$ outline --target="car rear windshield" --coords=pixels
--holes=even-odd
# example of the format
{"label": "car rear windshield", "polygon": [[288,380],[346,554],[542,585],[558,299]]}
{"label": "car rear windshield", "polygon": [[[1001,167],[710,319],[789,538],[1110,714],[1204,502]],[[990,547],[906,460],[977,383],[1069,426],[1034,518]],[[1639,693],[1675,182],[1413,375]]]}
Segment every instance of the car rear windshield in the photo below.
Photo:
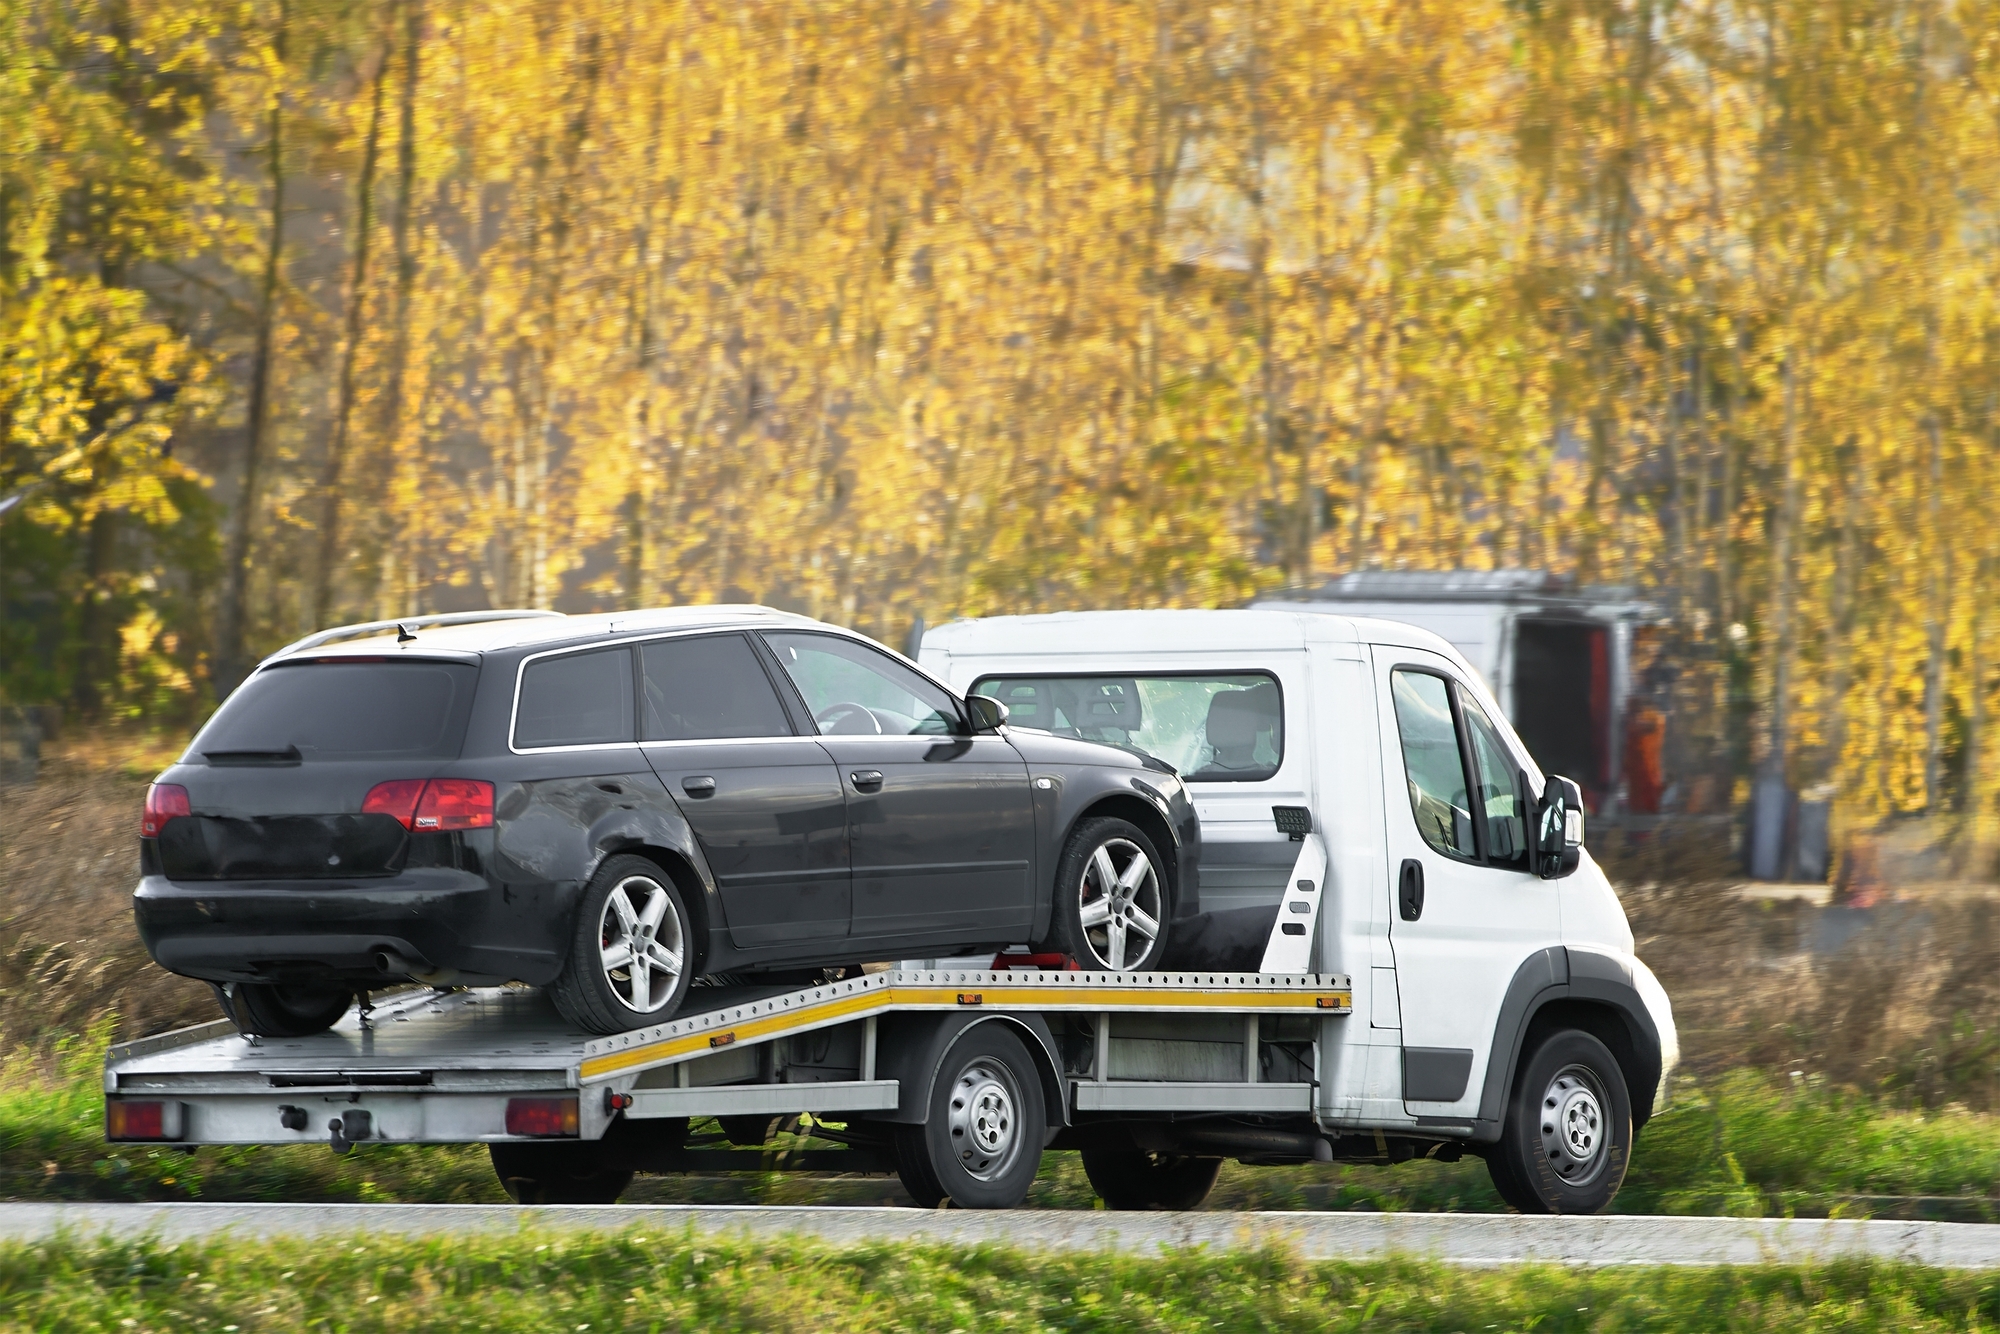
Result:
{"label": "car rear windshield", "polygon": [[1007,705],[1010,724],[1117,745],[1168,762],[1188,781],[1259,781],[1273,777],[1282,761],[1284,740],[1282,696],[1275,678],[1263,673],[1139,676],[993,676],[981,678],[971,690]]}
{"label": "car rear windshield", "polygon": [[380,758],[437,759],[456,757],[462,745],[479,669],[473,664],[414,659],[364,660],[347,659],[284,663],[263,669],[237,689],[199,734],[190,750],[212,763],[277,763]]}

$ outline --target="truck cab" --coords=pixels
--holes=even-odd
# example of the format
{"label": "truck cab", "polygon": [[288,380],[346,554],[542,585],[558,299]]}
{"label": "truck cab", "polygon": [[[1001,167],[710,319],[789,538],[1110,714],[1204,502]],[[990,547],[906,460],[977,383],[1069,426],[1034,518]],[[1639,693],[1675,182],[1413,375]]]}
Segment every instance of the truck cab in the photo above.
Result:
{"label": "truck cab", "polygon": [[[1317,1113],[1323,1125],[1481,1144],[1508,1199],[1556,1192],[1565,1212],[1584,1207],[1578,1188],[1623,1174],[1623,1155],[1651,1112],[1679,1051],[1670,1006],[1654,975],[1633,953],[1633,936],[1612,886],[1584,847],[1574,785],[1545,776],[1473,664],[1441,636],[1404,623],[1297,609],[1070,613],[955,622],[928,632],[921,663],[960,691],[998,699],[1017,725],[1139,749],[1177,767],[1200,816],[1202,851],[1191,921],[1168,954],[1169,966],[1259,968],[1258,949],[1275,940],[1310,839],[1323,850],[1324,872],[1309,969],[1353,977],[1354,1013],[1322,1051]],[[1572,841],[1565,857],[1540,854],[1552,799]],[[1592,1042],[1613,1058],[1615,1079],[1575,1054]],[[1544,1146],[1503,1142],[1511,1121]],[[1623,1105],[1629,1132],[1604,1131],[1618,1116]],[[1551,708],[1588,709],[1574,695]]]}

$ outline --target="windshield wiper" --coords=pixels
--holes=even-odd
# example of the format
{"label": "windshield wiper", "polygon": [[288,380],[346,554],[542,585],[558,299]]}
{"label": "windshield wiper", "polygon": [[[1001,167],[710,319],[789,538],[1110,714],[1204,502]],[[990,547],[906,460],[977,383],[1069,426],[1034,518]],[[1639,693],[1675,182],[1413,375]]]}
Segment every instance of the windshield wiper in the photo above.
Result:
{"label": "windshield wiper", "polygon": [[282,749],[247,749],[203,751],[202,756],[212,765],[294,765],[300,763],[303,757],[296,745],[289,745]]}

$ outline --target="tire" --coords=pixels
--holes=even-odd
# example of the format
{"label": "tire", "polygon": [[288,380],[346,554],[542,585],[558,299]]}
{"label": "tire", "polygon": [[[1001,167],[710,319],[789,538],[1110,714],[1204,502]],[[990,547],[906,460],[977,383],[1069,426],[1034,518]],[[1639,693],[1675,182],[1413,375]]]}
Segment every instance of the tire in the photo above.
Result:
{"label": "tire", "polygon": [[327,1031],[345,1015],[353,999],[353,991],[339,988],[300,987],[253,983],[238,984],[224,1008],[243,1031],[265,1037],[304,1037]]}
{"label": "tire", "polygon": [[547,989],[552,1002],[567,1020],[588,1032],[610,1035],[671,1020],[691,982],[693,933],[687,909],[670,878],[652,860],[622,854],[605,860],[582,896],[562,973]]}
{"label": "tire", "polygon": [[631,1170],[608,1167],[599,1162],[595,1145],[506,1142],[488,1145],[494,1170],[508,1196],[517,1203],[535,1205],[614,1204],[635,1175]]}
{"label": "tire", "polygon": [[1633,1136],[1630,1102],[1622,1071],[1608,1048],[1598,1038],[1578,1030],[1559,1030],[1545,1037],[1523,1063],[1507,1107],[1500,1141],[1488,1152],[1488,1170],[1501,1197],[1524,1214],[1596,1214],[1607,1209],[1621,1185],[1628,1166]]}
{"label": "tire", "polygon": [[921,1207],[935,1208],[947,1198],[963,1209],[1008,1209],[1024,1201],[1039,1169],[1047,1125],[1042,1086],[1035,1064],[1020,1039],[999,1023],[985,1021],[970,1028],[954,1042],[937,1070],[926,1106],[925,1124],[896,1126],[895,1145],[898,1173],[907,1191]]}
{"label": "tire", "polygon": [[1085,1149],[1081,1151],[1082,1166],[1090,1183],[1108,1208],[1115,1210],[1188,1210],[1198,1208],[1213,1190],[1223,1158],[1145,1152],[1137,1150]]}
{"label": "tire", "polygon": [[[1098,816],[1079,823],[1068,839],[1056,873],[1049,943],[1053,950],[1075,958],[1084,969],[1102,971],[1146,971],[1158,967],[1165,952],[1171,909],[1165,865],[1148,834],[1127,820]],[[1134,954],[1134,936],[1145,944]]]}

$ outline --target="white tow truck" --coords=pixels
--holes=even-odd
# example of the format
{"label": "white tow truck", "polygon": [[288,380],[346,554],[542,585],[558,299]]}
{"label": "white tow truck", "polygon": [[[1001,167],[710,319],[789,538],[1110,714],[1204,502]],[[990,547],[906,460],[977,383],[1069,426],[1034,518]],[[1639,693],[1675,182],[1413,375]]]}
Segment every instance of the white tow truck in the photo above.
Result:
{"label": "white tow truck", "polygon": [[[1178,767],[1203,821],[1198,913],[1156,972],[1091,972],[1023,950],[969,959],[904,961],[803,985],[701,985],[670,1023],[600,1038],[569,1029],[537,990],[404,991],[307,1039],[248,1038],[224,1021],[113,1047],[104,1070],[109,1139],[202,1144],[486,1143],[510,1195],[527,1203],[614,1201],[636,1171],[895,1172],[919,1204],[1009,1208],[1024,1199],[1045,1150],[1080,1150],[1090,1181],[1113,1208],[1189,1208],[1201,1203],[1225,1157],[1262,1165],[1484,1157],[1503,1196],[1526,1212],[1594,1212],[1607,1207],[1678,1050],[1666,994],[1638,959],[1616,895],[1584,850],[1576,785],[1543,778],[1468,664],[1438,637],[1405,625],[1311,613],[1255,611],[1087,613],[956,622],[928,633],[921,664],[959,689],[998,698],[1010,721],[1146,751]],[[796,1117],[820,1147],[775,1156],[759,1151],[777,1126]],[[713,1117],[720,1134],[691,1136],[691,1120]]]}

